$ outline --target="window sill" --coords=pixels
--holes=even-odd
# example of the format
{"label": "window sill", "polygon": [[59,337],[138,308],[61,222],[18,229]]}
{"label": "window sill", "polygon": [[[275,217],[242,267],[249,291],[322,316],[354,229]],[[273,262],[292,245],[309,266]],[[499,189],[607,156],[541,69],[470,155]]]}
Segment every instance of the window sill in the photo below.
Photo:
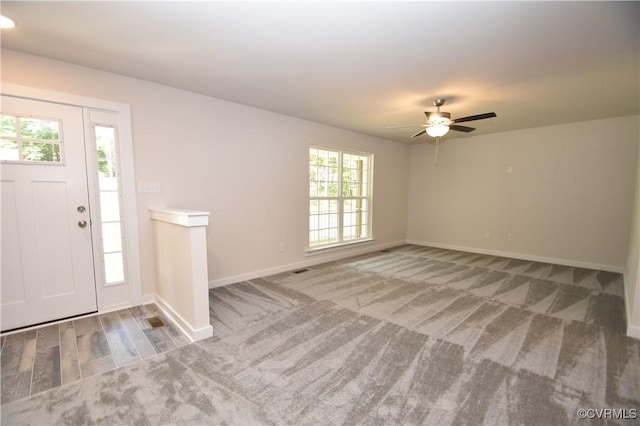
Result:
{"label": "window sill", "polygon": [[315,248],[309,248],[305,250],[305,256],[311,256],[343,250],[356,246],[369,244],[375,241],[374,237],[350,242],[342,243],[326,246]]}

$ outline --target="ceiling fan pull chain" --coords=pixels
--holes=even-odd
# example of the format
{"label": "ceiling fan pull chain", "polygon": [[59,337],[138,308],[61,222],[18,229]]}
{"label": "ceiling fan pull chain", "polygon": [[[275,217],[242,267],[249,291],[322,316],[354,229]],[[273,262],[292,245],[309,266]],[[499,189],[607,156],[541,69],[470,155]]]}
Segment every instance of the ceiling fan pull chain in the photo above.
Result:
{"label": "ceiling fan pull chain", "polygon": [[440,137],[436,137],[436,144],[435,161],[434,163],[437,167],[438,162],[439,146]]}

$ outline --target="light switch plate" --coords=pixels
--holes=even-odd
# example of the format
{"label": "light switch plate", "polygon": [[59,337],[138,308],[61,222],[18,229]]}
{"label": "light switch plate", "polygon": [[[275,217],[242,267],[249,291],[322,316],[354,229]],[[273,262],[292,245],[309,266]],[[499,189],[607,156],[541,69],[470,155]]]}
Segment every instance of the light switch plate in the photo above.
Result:
{"label": "light switch plate", "polygon": [[161,191],[161,185],[159,181],[138,181],[138,193],[160,193]]}

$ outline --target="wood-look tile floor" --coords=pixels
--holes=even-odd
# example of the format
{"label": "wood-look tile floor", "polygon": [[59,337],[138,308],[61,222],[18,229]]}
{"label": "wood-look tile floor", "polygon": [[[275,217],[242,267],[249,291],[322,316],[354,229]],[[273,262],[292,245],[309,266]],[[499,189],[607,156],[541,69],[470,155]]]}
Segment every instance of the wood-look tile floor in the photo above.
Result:
{"label": "wood-look tile floor", "polygon": [[[2,404],[35,394],[110,370],[145,359],[189,343],[188,339],[166,318],[154,303],[50,325],[11,334],[3,335],[0,339],[1,402]],[[158,315],[166,325],[158,328],[151,328],[146,319]]]}

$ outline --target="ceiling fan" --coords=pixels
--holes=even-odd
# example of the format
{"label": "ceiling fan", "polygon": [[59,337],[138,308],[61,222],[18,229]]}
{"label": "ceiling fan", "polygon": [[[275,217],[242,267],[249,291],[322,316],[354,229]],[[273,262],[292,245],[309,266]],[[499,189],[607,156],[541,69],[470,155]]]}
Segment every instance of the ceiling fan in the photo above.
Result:
{"label": "ceiling fan", "polygon": [[493,112],[452,119],[450,113],[440,111],[440,107],[445,103],[445,99],[438,99],[433,102],[438,111],[434,112],[424,111],[427,118],[427,122],[421,125],[399,126],[391,126],[386,128],[426,127],[410,137],[414,138],[426,133],[430,136],[438,138],[445,135],[450,130],[458,131],[466,133],[473,132],[475,128],[459,125],[455,123],[460,123],[497,117],[497,115]]}
{"label": "ceiling fan", "polygon": [[438,111],[434,112],[424,112],[427,118],[427,122],[421,125],[399,126],[391,126],[386,128],[425,127],[410,137],[414,138],[426,133],[436,139],[436,143],[435,164],[437,165],[440,137],[445,135],[451,130],[467,133],[474,131],[475,128],[459,125],[455,123],[459,123],[498,117],[494,112],[479,114],[455,119],[451,119],[451,113],[440,111],[440,107],[445,103],[445,99],[438,99],[433,102]]}

